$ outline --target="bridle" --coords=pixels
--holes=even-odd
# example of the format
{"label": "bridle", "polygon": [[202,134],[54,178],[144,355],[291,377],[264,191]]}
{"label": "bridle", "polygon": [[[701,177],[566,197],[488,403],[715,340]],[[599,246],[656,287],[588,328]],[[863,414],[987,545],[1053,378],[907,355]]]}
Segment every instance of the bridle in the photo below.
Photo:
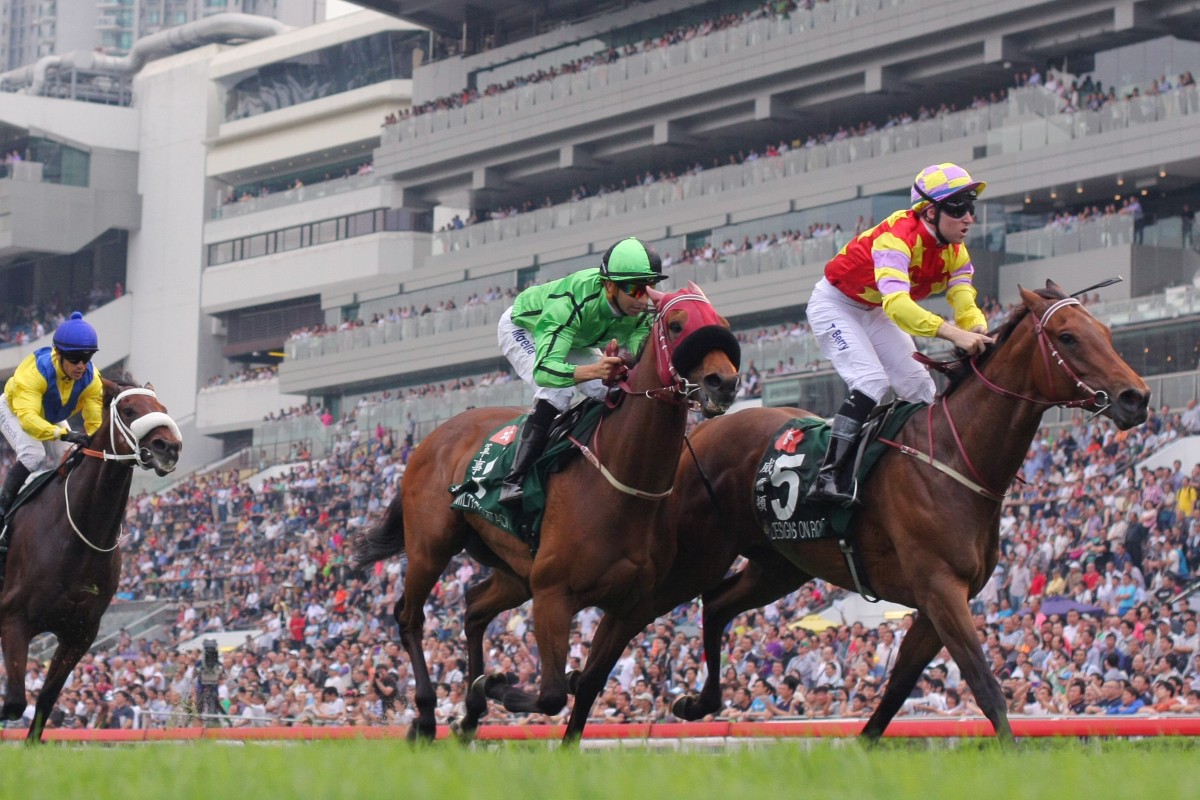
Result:
{"label": "bridle", "polygon": [[[613,389],[604,401],[610,409],[617,407],[626,396],[643,397],[676,405],[686,405],[693,410],[699,410],[699,403],[693,398],[702,387],[689,381],[679,373],[673,362],[674,349],[666,334],[667,312],[676,304],[683,301],[702,302],[712,308],[709,299],[701,292],[684,291],[670,299],[657,310],[648,345],[657,348],[656,370],[662,387],[637,392],[628,385],[629,370],[625,369],[621,375],[613,380]],[[674,484],[661,492],[650,492],[626,485],[617,479],[601,462],[598,450],[599,431],[605,419],[602,415],[591,438],[592,449],[569,434],[568,439],[578,448],[588,462],[597,468],[609,484],[620,492],[643,499],[655,500],[667,498],[673,492]]]}
{"label": "bridle", "polygon": [[702,302],[711,308],[711,303],[702,292],[684,291],[670,299],[657,310],[648,345],[657,348],[656,368],[661,387],[642,391],[634,391],[627,382],[628,370],[614,381],[614,387],[619,390],[609,395],[605,402],[613,409],[625,395],[648,398],[674,404],[688,404],[691,410],[700,410],[695,396],[702,388],[700,384],[692,383],[679,373],[673,362],[673,347],[666,333],[667,312],[678,303],[686,301]]}
{"label": "bridle", "polygon": [[1060,354],[1050,339],[1046,326],[1052,315],[1064,307],[1081,304],[1080,299],[1073,297],[1068,297],[1057,301],[1047,308],[1040,318],[1034,318],[1033,323],[1048,381],[1053,382],[1052,360],[1065,372],[1077,388],[1087,393],[1087,397],[1070,400],[1039,400],[999,387],[987,378],[980,369],[977,362],[978,356],[972,356],[970,362],[972,369],[987,388],[1003,396],[1049,407],[1082,408],[1094,411],[1093,417],[1100,415],[1111,406],[1111,398],[1106,391],[1093,389],[1084,382],[1073,368]]}
{"label": "bridle", "polygon": [[[1050,339],[1045,326],[1056,312],[1068,306],[1082,304],[1077,297],[1066,297],[1051,304],[1040,317],[1034,317],[1032,321],[1048,382],[1053,382],[1054,377],[1052,363],[1056,363],[1067,375],[1077,388],[1087,393],[1087,397],[1068,400],[1041,400],[1000,387],[985,376],[978,365],[978,355],[970,356],[969,362],[974,373],[988,390],[1005,397],[1048,407],[1083,408],[1094,412],[1093,417],[1100,415],[1111,406],[1111,398],[1106,391],[1092,389],[1061,355]],[[933,425],[933,404],[928,409],[928,454],[880,436],[880,441],[924,462],[985,497],[1000,503],[1010,492],[998,492],[989,488],[970,458],[958,432],[946,402],[942,400],[934,404],[941,406],[959,454],[973,477],[969,478],[934,458]],[[948,362],[934,362],[921,355],[917,360],[943,370],[950,364],[964,359],[953,359]]]}
{"label": "bridle", "polygon": [[119,440],[117,436],[118,432],[130,451],[126,453],[119,453],[80,447],[81,452],[86,456],[101,459],[105,461],[132,462],[144,469],[149,469],[153,466],[150,462],[151,454],[148,448],[141,446],[141,439],[153,429],[165,426],[178,439],[182,439],[180,431],[174,420],[166,412],[152,411],[140,416],[127,425],[121,418],[117,406],[125,397],[139,395],[148,396],[157,400],[157,396],[152,389],[134,387],[124,390],[115,396],[109,406],[109,438],[114,447]]}
{"label": "bridle", "polygon": [[[134,387],[124,390],[114,397],[109,406],[109,439],[114,445],[119,441],[115,435],[119,432],[130,452],[126,453],[111,453],[107,451],[81,447],[79,451],[85,456],[113,462],[132,462],[127,465],[132,468],[135,464],[146,470],[152,468],[150,450],[140,445],[141,439],[152,430],[164,426],[179,440],[183,438],[175,421],[166,412],[154,411],[143,414],[127,425],[121,418],[117,408],[120,401],[129,396],[140,395],[149,396],[157,400],[156,393],[152,389]],[[91,549],[100,553],[108,553],[118,548],[127,536],[119,535],[113,547],[101,548],[92,543],[74,522],[70,505],[69,482],[74,470],[67,470],[64,481],[64,504],[68,521],[75,534]]]}

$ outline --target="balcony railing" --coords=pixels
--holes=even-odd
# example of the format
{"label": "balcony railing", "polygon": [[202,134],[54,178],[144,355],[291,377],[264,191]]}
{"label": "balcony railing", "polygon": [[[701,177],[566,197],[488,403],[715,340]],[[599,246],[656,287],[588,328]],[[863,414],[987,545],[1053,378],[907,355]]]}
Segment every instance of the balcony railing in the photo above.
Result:
{"label": "balcony railing", "polygon": [[563,74],[553,79],[520,87],[495,95],[482,97],[464,106],[422,114],[385,127],[382,142],[386,145],[435,135],[450,128],[465,125],[488,125],[495,117],[581,95],[596,89],[641,79],[665,70],[687,70],[708,59],[751,49],[771,40],[792,39],[798,49],[823,35],[822,30],[833,24],[899,5],[904,0],[836,0],[817,4],[812,9],[797,9],[787,17],[754,20],[673,45],[624,56],[611,63],[594,66],[586,71]]}
{"label": "balcony railing", "polygon": [[243,200],[234,200],[212,209],[212,219],[224,219],[287,206],[305,201],[344,193],[380,184],[384,178],[374,173],[370,173],[329,180],[263,196],[249,197]]}
{"label": "balcony railing", "polygon": [[867,135],[791,150],[777,157],[764,157],[750,162],[722,167],[684,176],[673,181],[662,181],[539,209],[503,219],[480,222],[463,228],[434,234],[433,255],[516,238],[534,233],[590,223],[605,218],[643,211],[680,202],[768,183],[851,163],[981,134],[1003,124],[1009,110],[1005,104],[947,114],[941,117],[877,131]]}

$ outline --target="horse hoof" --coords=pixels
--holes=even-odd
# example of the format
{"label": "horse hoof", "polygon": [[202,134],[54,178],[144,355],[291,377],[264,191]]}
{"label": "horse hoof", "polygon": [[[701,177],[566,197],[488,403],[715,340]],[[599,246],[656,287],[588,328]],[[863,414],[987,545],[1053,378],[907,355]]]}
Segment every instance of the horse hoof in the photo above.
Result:
{"label": "horse hoof", "polygon": [[689,695],[683,695],[676,699],[671,706],[671,712],[678,720],[689,721],[688,712],[690,704],[694,699]]}
{"label": "horse hoof", "polygon": [[566,677],[568,693],[572,695],[576,695],[578,691],[579,685],[582,678],[582,672],[579,670],[572,670],[567,673]]}
{"label": "horse hoof", "polygon": [[414,721],[410,726],[407,732],[406,737],[407,741],[415,745],[428,744],[433,742],[436,737],[436,729],[432,730],[428,730],[422,727],[419,723]]}
{"label": "horse hoof", "polygon": [[477,730],[474,726],[470,727],[464,726],[460,720],[456,719],[449,723],[449,730],[459,743],[464,744],[469,744],[475,740],[476,736]]}

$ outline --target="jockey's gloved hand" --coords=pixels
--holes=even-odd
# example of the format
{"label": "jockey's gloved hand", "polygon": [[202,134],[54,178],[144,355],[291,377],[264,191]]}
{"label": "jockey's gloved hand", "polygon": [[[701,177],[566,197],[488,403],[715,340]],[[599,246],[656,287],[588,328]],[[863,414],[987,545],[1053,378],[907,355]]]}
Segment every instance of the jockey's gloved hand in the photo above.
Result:
{"label": "jockey's gloved hand", "polygon": [[90,443],[90,437],[85,433],[81,431],[71,430],[66,430],[61,435],[59,439],[81,447],[87,447]]}

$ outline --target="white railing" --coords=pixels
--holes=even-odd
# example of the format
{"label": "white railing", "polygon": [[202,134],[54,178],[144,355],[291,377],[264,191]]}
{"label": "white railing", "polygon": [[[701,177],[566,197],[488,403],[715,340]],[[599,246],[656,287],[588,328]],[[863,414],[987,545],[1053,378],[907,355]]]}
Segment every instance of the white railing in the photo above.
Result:
{"label": "white railing", "polygon": [[904,0],[835,0],[816,4],[812,9],[796,9],[788,17],[755,19],[738,26],[724,29],[669,46],[624,56],[611,63],[593,66],[585,71],[562,74],[551,80],[533,83],[490,96],[484,96],[467,105],[418,115],[384,127],[382,142],[384,146],[435,134],[460,125],[489,125],[495,117],[522,112],[534,106],[549,104],[603,87],[646,78],[665,70],[684,70],[706,60],[756,47],[770,40],[793,39],[797,49],[821,34],[810,31],[901,4]]}
{"label": "white railing", "polygon": [[781,155],[689,174],[672,181],[662,181],[543,208],[501,219],[479,222],[464,228],[434,233],[432,254],[436,255],[511,239],[534,233],[590,223],[598,220],[768,183],[847,164],[982,134],[1004,123],[1008,112],[1007,105],[999,104],[990,107],[967,110],[874,132],[869,134],[792,150]]}
{"label": "white railing", "polygon": [[314,199],[343,193],[380,184],[384,178],[373,173],[337,178],[276,193],[240,200],[236,199],[214,208],[212,212],[213,219],[231,218],[264,210],[278,208]]}

